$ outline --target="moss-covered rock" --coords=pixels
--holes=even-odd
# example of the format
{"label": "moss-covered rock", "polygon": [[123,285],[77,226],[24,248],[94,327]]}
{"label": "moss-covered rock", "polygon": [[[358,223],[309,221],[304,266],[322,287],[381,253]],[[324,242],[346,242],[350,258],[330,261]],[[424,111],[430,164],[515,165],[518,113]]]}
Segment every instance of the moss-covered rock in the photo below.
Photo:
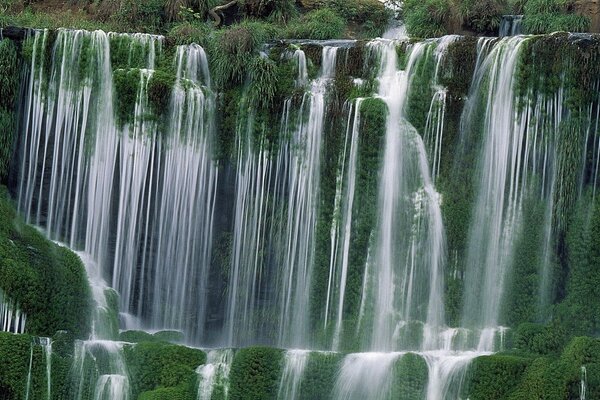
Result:
{"label": "moss-covered rock", "polygon": [[16,216],[16,212],[4,188],[0,188],[0,218],[3,222],[0,227],[0,288],[11,298],[19,303],[20,307],[27,315],[26,332],[34,335],[50,337],[58,330],[67,330],[76,338],[86,338],[89,332],[89,322],[88,317],[91,305],[91,295],[84,267],[79,257],[69,250],[46,239],[35,229],[26,225]]}
{"label": "moss-covered rock", "polygon": [[276,398],[279,382],[281,376],[283,363],[283,351],[278,349],[266,347],[252,347],[239,350],[235,355],[230,374],[230,387],[229,398],[232,400],[263,400]]}
{"label": "moss-covered rock", "polygon": [[202,350],[161,342],[144,342],[133,345],[125,345],[124,353],[130,375],[132,390],[134,398],[144,392],[149,392],[161,388],[170,388],[166,390],[159,390],[158,392],[145,394],[149,399],[160,398],[165,398],[165,393],[178,393],[182,396],[186,393],[192,393],[195,386],[196,378],[195,369],[206,361],[206,355]]}
{"label": "moss-covered rock", "polygon": [[521,357],[502,355],[490,355],[476,358],[469,367],[466,389],[469,398],[473,400],[496,399],[505,399],[514,391],[525,370],[530,362],[530,360]]}

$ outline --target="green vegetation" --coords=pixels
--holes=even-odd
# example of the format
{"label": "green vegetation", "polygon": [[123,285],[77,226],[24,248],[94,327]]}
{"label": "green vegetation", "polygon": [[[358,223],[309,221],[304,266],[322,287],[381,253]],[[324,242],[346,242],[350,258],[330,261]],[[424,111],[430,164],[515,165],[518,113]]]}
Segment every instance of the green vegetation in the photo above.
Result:
{"label": "green vegetation", "polygon": [[451,9],[449,2],[445,0],[408,0],[404,1],[403,16],[408,32],[412,36],[423,38],[441,36],[448,33],[448,29],[446,26],[447,21],[450,17]]}
{"label": "green vegetation", "polygon": [[589,29],[590,21],[588,17],[574,14],[572,10],[575,0],[527,0],[523,7],[524,19],[523,23],[526,32],[534,34],[551,33],[557,31],[584,32]]}
{"label": "green vegetation", "polygon": [[343,18],[331,9],[324,8],[311,11],[301,18],[288,26],[285,36],[293,38],[316,39],[316,40],[338,38],[342,38],[344,33],[346,23]]}
{"label": "green vegetation", "polygon": [[500,26],[502,15],[511,14],[524,14],[523,22],[525,33],[540,34],[558,31],[581,32],[587,31],[591,25],[589,16],[575,14],[575,0],[518,0],[514,1],[500,0],[456,0],[452,1],[438,0],[406,0],[404,4],[403,15],[409,35],[422,38],[439,36],[452,33],[460,33],[464,30],[484,35],[497,35]]}
{"label": "green vegetation", "polygon": [[409,353],[401,356],[394,366],[394,377],[392,389],[392,398],[396,399],[417,400],[425,398],[427,389],[428,375],[428,369],[426,361],[419,355],[413,353]]}
{"label": "green vegetation", "polygon": [[0,40],[0,70],[3,74],[0,74],[0,132],[3,132],[0,136],[0,184],[5,183],[8,176],[9,168],[13,152],[16,125],[15,116],[15,107],[19,81],[19,68],[20,64],[16,46],[11,40]]}
{"label": "green vegetation", "polygon": [[5,188],[0,188],[0,218],[3,222],[0,227],[0,275],[1,289],[10,297],[19,303],[21,308],[27,315],[26,331],[30,334],[49,337],[59,330],[68,330],[75,338],[86,338],[89,331],[88,317],[91,303],[90,291],[84,269],[79,257],[66,248],[56,245],[43,237],[35,228],[26,225],[16,216],[16,212],[8,198]]}
{"label": "green vegetation", "polygon": [[140,90],[141,78],[139,69],[131,69],[129,70],[115,70],[113,74],[115,93],[115,99],[116,103],[115,107],[117,120],[121,126],[132,122],[134,117],[136,101]]}
{"label": "green vegetation", "polygon": [[[168,398],[195,399],[197,390],[195,369],[206,361],[206,354],[200,350],[162,342],[143,342],[133,345],[125,345],[124,353],[131,379],[133,398],[139,397],[146,399],[164,399]],[[168,397],[170,394],[178,397]]]}
{"label": "green vegetation", "polygon": [[229,398],[232,400],[264,400],[276,398],[279,382],[282,373],[283,351],[278,349],[266,347],[251,347],[238,350],[234,357],[230,375],[230,387]]}
{"label": "green vegetation", "polygon": [[336,353],[324,353],[312,352],[309,357],[304,373],[303,378],[298,389],[299,400],[327,400],[331,398],[331,392],[335,384],[336,379],[343,356],[342,354]]}

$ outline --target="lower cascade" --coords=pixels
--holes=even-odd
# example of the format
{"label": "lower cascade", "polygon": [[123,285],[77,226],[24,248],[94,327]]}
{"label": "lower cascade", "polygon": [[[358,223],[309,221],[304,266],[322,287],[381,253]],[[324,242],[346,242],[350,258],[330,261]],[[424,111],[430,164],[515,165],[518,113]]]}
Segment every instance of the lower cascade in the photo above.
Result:
{"label": "lower cascade", "polygon": [[[13,379],[0,364],[0,399],[152,400],[157,399],[390,399],[429,400],[550,398],[545,389],[562,398],[593,399],[600,395],[600,328],[595,309],[600,255],[600,199],[597,195],[600,148],[600,36],[579,34],[521,35],[521,15],[503,18],[498,39],[452,36],[416,41],[407,40],[403,23],[375,40],[277,41],[248,52],[253,64],[242,82],[223,84],[220,75],[231,60],[197,44],[177,45],[161,36],[64,29],[31,31],[17,45],[22,79],[15,103],[15,143],[0,198],[0,216],[7,221],[0,231],[0,358],[14,362],[8,347],[18,349],[21,376]],[[8,40],[0,35],[0,61]],[[72,308],[83,315],[72,322]]]}

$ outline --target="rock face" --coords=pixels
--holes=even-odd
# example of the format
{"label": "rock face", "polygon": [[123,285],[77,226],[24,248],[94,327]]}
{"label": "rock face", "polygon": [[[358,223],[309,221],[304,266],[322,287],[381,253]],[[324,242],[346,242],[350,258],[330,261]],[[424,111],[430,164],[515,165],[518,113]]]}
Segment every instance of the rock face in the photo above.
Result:
{"label": "rock face", "polygon": [[596,33],[600,33],[600,0],[576,0],[574,3],[574,9],[577,14],[589,17],[591,21],[590,32]]}

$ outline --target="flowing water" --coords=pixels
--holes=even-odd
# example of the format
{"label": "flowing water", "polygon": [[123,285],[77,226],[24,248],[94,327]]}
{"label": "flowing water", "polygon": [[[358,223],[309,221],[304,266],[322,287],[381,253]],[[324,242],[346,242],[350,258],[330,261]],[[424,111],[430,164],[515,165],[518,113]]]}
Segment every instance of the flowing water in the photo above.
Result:
{"label": "flowing water", "polygon": [[[77,342],[71,374],[73,399],[129,399],[132,389],[118,336],[119,328],[174,329],[184,332],[187,343],[228,347],[209,351],[206,364],[198,367],[198,399],[227,398],[234,351],[228,348],[266,343],[286,349],[277,397],[299,399],[313,349],[344,351],[331,391],[334,399],[386,399],[396,392],[399,366],[416,356],[424,371],[423,396],[430,400],[460,398],[469,362],[504,347],[507,320],[504,316],[521,241],[534,217],[538,221],[536,319],[546,322],[552,302],[557,237],[565,231],[566,200],[583,196],[586,183],[596,186],[600,161],[600,139],[596,139],[600,109],[594,102],[580,112],[583,129],[565,128],[571,116],[566,104],[566,76],[560,76],[554,93],[540,93],[517,86],[519,64],[531,37],[480,38],[471,83],[460,122],[458,139],[448,135],[452,95],[444,62],[461,38],[454,36],[414,43],[380,39],[367,43],[362,67],[355,68],[354,42],[291,44],[276,62],[290,63],[294,92],[277,105],[279,126],[269,126],[248,92],[240,96],[232,136],[231,160],[217,157],[218,97],[210,78],[208,56],[199,45],[177,46],[173,55],[174,82],[160,117],[152,102],[152,87],[163,52],[163,37],[59,30],[51,47],[49,31],[35,31],[30,40],[32,51],[23,109],[16,193],[19,210],[29,223],[40,226],[49,238],[65,242],[84,262],[95,302],[90,339]],[[443,168],[450,163],[473,162],[473,198],[463,260],[448,260],[444,210],[448,178]],[[365,179],[363,154],[372,117],[364,110],[375,101],[383,103],[386,112],[378,167]],[[18,305],[0,291],[1,330],[23,334],[26,320]],[[453,327],[444,300],[448,278],[464,283],[464,300]],[[375,220],[361,239],[355,225],[366,219],[360,183],[368,179],[376,188],[370,202]],[[135,85],[130,114],[122,115],[118,102],[124,79]],[[565,134],[580,133],[582,149],[564,151]],[[52,343],[45,342],[47,390],[50,399]],[[345,88],[338,73],[353,69],[355,74]],[[127,55],[119,66],[110,61],[113,50]],[[415,100],[423,100],[422,122],[414,114]],[[445,159],[454,140],[458,143],[454,161]],[[356,257],[359,239],[366,243],[364,253]],[[585,398],[585,372],[582,368],[581,398]],[[28,377],[26,399],[32,384]]]}
{"label": "flowing water", "polygon": [[208,351],[206,364],[199,366],[197,370],[199,384],[197,400],[210,400],[213,396],[213,392],[217,398],[227,399],[229,390],[229,375],[234,355],[233,349],[218,349]]}
{"label": "flowing water", "polygon": [[0,331],[16,333],[24,333],[27,317],[26,313],[22,312],[15,301],[6,296],[6,295],[0,288]]}

